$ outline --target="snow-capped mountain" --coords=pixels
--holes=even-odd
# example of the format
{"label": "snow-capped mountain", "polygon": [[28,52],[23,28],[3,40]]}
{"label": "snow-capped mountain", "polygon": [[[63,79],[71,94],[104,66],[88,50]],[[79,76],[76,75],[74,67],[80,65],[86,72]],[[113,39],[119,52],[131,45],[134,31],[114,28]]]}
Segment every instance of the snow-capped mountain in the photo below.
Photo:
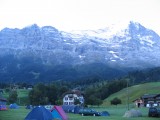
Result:
{"label": "snow-capped mountain", "polygon": [[[160,39],[159,35],[152,30],[146,28],[140,24],[135,22],[131,22],[124,27],[117,27],[114,25],[107,27],[103,29],[93,30],[74,31],[68,32],[60,31],[53,27],[49,26],[40,27],[35,24],[31,26],[26,27],[22,29],[12,29],[6,28],[0,31],[0,76],[5,80],[22,79],[26,78],[26,81],[30,79],[33,80],[43,80],[48,78],[44,75],[50,76],[49,80],[65,79],[80,79],[81,77],[92,76],[99,76],[104,79],[108,79],[124,73],[125,69],[140,69],[144,68],[160,66]],[[5,77],[10,73],[9,77]],[[23,74],[22,76],[18,74]],[[108,78],[105,76],[109,76]]]}
{"label": "snow-capped mountain", "polygon": [[[142,68],[152,66],[159,66],[160,62],[155,62],[159,60],[160,56],[159,52],[160,44],[160,39],[159,35],[155,33],[155,32],[144,27],[138,23],[130,22],[126,28],[124,29],[119,29],[112,30],[112,28],[114,29],[114,27],[102,29],[96,30],[77,31],[73,31],[74,34],[64,34],[62,33],[65,39],[71,39],[77,42],[78,45],[77,45],[76,49],[80,51],[77,51],[80,58],[84,60],[91,57],[88,56],[96,56],[94,57],[93,57],[89,60],[96,62],[97,60],[108,64],[116,64],[121,65],[124,67],[133,67]],[[110,34],[113,33],[115,34]],[[78,52],[81,51],[83,52]]]}

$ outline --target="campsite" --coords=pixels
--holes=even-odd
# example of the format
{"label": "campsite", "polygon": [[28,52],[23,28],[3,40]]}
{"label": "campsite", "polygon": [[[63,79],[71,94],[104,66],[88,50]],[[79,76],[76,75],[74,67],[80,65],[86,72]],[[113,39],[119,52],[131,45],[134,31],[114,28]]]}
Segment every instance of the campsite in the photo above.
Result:
{"label": "campsite", "polygon": [[[159,118],[154,118],[148,117],[148,108],[136,108],[139,109],[141,112],[142,110],[142,117],[128,118],[124,118],[123,116],[126,110],[127,110],[125,105],[118,105],[116,108],[116,106],[100,107],[92,107],[98,111],[102,111],[107,110],[110,114],[111,115],[107,117],[105,116],[82,116],[78,114],[71,113],[67,113],[67,115],[69,119],[70,120],[98,120],[96,119],[101,120],[126,120],[130,119],[137,120],[154,120]],[[31,110],[27,109],[26,110],[24,106],[20,106],[20,108],[18,109],[10,109],[7,111],[0,111],[0,118],[1,116],[0,120],[24,120],[24,119],[26,116]]]}
{"label": "campsite", "polygon": [[[79,114],[70,113],[66,113],[67,117],[68,115],[68,120],[98,120],[96,119],[102,120],[106,120],[107,117],[107,120],[126,120],[130,119],[137,120],[153,120],[158,119],[160,118],[156,118],[148,117],[148,112],[149,108],[145,107],[141,107],[139,108],[133,105],[135,104],[132,102],[129,103],[129,110],[137,110],[141,111],[142,115],[141,117],[127,118],[123,117],[128,108],[127,109],[126,99],[127,98],[123,97],[126,93],[126,89],[122,89],[122,90],[114,94],[113,94],[103,101],[103,104],[102,104],[98,106],[92,105],[88,105],[88,108],[91,108],[99,112],[105,111],[109,112],[110,116],[82,116]],[[12,108],[10,104],[6,104],[8,109],[4,111],[0,111],[0,120],[24,120],[25,118],[32,110],[30,109],[25,105],[23,105],[24,102],[22,101],[28,94],[27,90],[19,90],[20,98],[20,102],[17,102],[18,107],[15,108],[17,109],[10,109],[10,107]],[[129,88],[130,92],[130,101],[131,101],[137,98],[137,96],[139,96],[147,92],[148,93],[157,93],[158,88],[160,83],[158,82],[154,82],[152,83],[140,84]],[[122,102],[122,104],[114,105],[110,105],[109,102],[111,99],[115,97],[121,98]],[[4,96],[7,97],[7,95],[4,91]],[[147,88],[149,89],[145,89],[145,91],[142,89]],[[51,108],[48,105],[47,108]],[[137,92],[137,91],[141,91],[142,92]],[[15,105],[14,103],[11,105]],[[18,103],[23,103],[21,104]],[[53,108],[53,105],[52,107]]]}

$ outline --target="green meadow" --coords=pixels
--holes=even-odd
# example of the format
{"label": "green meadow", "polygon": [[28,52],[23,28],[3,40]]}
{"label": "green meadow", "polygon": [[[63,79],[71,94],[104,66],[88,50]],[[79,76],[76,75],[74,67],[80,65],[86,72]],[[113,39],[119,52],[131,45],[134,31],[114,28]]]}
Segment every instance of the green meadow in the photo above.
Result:
{"label": "green meadow", "polygon": [[[30,90],[24,89],[18,89],[17,91],[18,95],[18,99],[16,103],[19,105],[23,105],[23,106],[27,104],[29,104],[28,95]],[[6,93],[4,89],[4,94],[2,95],[6,98],[8,98],[9,97],[9,93]],[[9,104],[8,102],[7,104]]]}
{"label": "green meadow", "polygon": [[[155,120],[160,118],[152,118],[148,117],[148,108],[135,108],[141,111],[142,113],[142,117],[128,118],[124,118],[123,116],[126,110],[127,110],[125,105],[119,105],[117,106],[100,107],[94,107],[93,109],[97,110],[98,111],[107,111],[111,114],[110,115],[109,117],[103,116],[82,116],[78,114],[67,113],[69,120]],[[0,111],[0,120],[24,120],[25,116],[32,110],[25,109],[25,107],[21,105],[19,109],[10,109],[6,111]]]}

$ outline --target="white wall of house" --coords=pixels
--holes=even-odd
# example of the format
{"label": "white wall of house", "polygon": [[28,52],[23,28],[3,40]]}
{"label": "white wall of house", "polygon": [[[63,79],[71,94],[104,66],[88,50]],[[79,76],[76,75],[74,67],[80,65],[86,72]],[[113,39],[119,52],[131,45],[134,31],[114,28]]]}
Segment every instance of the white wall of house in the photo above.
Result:
{"label": "white wall of house", "polygon": [[66,94],[63,98],[63,105],[74,105],[75,99],[78,99],[81,103],[82,105],[84,103],[84,99],[83,96],[79,96],[76,94]]}

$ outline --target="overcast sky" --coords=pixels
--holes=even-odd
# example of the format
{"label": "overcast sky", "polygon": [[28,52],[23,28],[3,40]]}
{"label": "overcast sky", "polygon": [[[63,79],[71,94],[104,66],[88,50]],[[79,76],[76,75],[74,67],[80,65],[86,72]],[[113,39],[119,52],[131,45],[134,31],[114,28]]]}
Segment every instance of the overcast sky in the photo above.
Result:
{"label": "overcast sky", "polygon": [[138,22],[147,27],[156,31],[160,36],[160,0],[0,0],[0,29],[5,27],[16,28],[14,27],[21,28],[35,23],[41,26],[50,25],[59,29],[60,30],[64,30],[66,31],[71,30],[94,29],[103,28],[111,24],[111,23],[115,23],[123,21],[130,21],[130,20]]}

